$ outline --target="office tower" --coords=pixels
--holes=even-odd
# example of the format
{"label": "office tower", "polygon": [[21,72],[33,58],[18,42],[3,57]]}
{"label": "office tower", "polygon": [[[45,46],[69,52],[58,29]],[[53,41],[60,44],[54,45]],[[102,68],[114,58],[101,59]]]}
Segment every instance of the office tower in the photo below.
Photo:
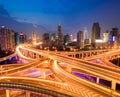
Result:
{"label": "office tower", "polygon": [[64,38],[64,45],[67,46],[70,41],[70,36],[69,35],[65,35]]}
{"label": "office tower", "polygon": [[84,45],[90,45],[90,39],[85,39],[84,41]]}
{"label": "office tower", "polygon": [[14,34],[15,32],[14,31],[9,29],[4,26],[3,25],[0,29],[0,46],[2,50],[11,50],[15,49],[15,39]]}
{"label": "office tower", "polygon": [[15,37],[14,35],[15,39],[15,45],[19,44],[19,36],[18,32],[15,32]]}
{"label": "office tower", "polygon": [[80,49],[84,48],[84,32],[80,31],[77,33],[77,42],[78,46]]}
{"label": "office tower", "polygon": [[56,41],[56,34],[54,33],[52,34],[51,35],[50,40],[52,41]]}
{"label": "office tower", "polygon": [[28,40],[27,39],[26,35],[21,32],[19,35],[19,41],[20,43],[24,43]]}
{"label": "office tower", "polygon": [[37,42],[37,40],[36,33],[34,32],[32,32],[32,42],[33,44]]}
{"label": "office tower", "polygon": [[45,47],[49,47],[50,41],[49,33],[44,33],[43,36],[43,46]]}
{"label": "office tower", "polygon": [[97,22],[93,24],[92,29],[91,42],[93,49],[95,47],[95,43],[96,39],[100,39],[100,27],[98,22]]}
{"label": "office tower", "polygon": [[109,41],[110,33],[111,32],[107,31],[103,33],[103,38],[102,36],[103,44],[103,48],[108,48],[109,46]]}
{"label": "office tower", "polygon": [[14,30],[10,30],[9,34],[10,32],[10,37],[9,35],[10,39],[9,42],[10,40],[9,44],[10,43],[9,45],[10,49],[15,49],[15,36],[14,38],[15,34],[15,31]]}
{"label": "office tower", "polygon": [[112,31],[110,33],[110,46],[113,47],[117,47],[118,46],[120,41],[120,37],[119,33],[118,28],[112,28]]}
{"label": "office tower", "polygon": [[88,35],[89,37],[87,29],[85,26],[83,33],[84,31],[84,40],[89,38],[88,37]]}
{"label": "office tower", "polygon": [[74,35],[70,34],[70,42],[73,42],[73,36]]}
{"label": "office tower", "polygon": [[61,47],[63,46],[63,40],[62,27],[60,23],[58,26],[58,45],[56,46]]}
{"label": "office tower", "polygon": [[55,47],[57,45],[56,38],[56,34],[54,32],[52,35],[51,33],[50,41],[50,45],[51,47]]}

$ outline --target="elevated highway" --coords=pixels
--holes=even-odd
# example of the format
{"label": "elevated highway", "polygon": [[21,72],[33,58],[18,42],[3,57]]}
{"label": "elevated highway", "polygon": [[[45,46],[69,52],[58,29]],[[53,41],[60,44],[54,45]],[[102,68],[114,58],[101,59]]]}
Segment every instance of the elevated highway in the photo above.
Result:
{"label": "elevated highway", "polygon": [[14,53],[10,55],[5,57],[0,58],[0,61],[3,61],[13,57],[17,55],[17,53]]}
{"label": "elevated highway", "polygon": [[[72,93],[62,88],[62,87],[67,86],[67,84],[56,82],[43,80],[34,78],[20,77],[11,77],[7,76],[5,77],[0,77],[0,88],[4,88],[4,89],[6,88],[7,90],[12,89],[18,89],[31,91],[39,93],[46,94],[50,96],[57,97],[74,97],[72,96],[77,97],[79,96],[74,93]],[[61,88],[63,89],[60,89],[60,87],[61,85],[62,86]]]}
{"label": "elevated highway", "polygon": [[12,69],[6,70],[0,72],[0,76],[8,75],[12,75],[19,72],[26,71],[24,70],[28,69],[39,66],[40,65],[45,61],[47,60],[45,59],[41,59],[43,60],[37,60],[30,63],[28,63],[25,65],[20,66]]}
{"label": "elevated highway", "polygon": [[[50,67],[53,73],[54,72],[56,75],[57,76],[69,84],[71,84],[76,85],[83,89],[84,89],[84,91],[82,90],[81,89],[81,93],[87,93],[85,94],[89,96],[89,93],[93,92],[92,93],[93,97],[102,97],[100,96],[105,97],[111,97],[113,95],[110,88],[105,87],[99,84],[96,84],[84,79],[80,78],[69,73],[65,71],[58,65],[56,61],[51,61],[50,63]],[[115,97],[119,97],[120,95],[119,93],[115,91],[114,94]]]}
{"label": "elevated highway", "polygon": [[[111,81],[111,88],[109,89],[109,93],[115,93],[115,95],[119,95],[120,97],[120,95],[117,91],[117,94],[115,90],[116,86],[116,83],[120,83],[120,78],[119,80],[120,73],[119,75],[120,69],[118,69],[111,67],[100,65],[90,62],[77,59],[68,57],[69,56],[65,56],[58,53],[54,53],[48,52],[48,53],[33,49],[31,49],[20,47],[20,49],[23,53],[24,49],[26,52],[29,51],[29,53],[33,53],[33,55],[38,56],[40,55],[48,58],[52,60],[57,60],[59,62],[63,62],[68,64],[70,68],[76,68],[81,70],[82,71],[86,72],[88,74],[94,75],[94,76],[106,79]],[[35,58],[37,58],[36,56]],[[66,75],[67,77],[67,74]]]}

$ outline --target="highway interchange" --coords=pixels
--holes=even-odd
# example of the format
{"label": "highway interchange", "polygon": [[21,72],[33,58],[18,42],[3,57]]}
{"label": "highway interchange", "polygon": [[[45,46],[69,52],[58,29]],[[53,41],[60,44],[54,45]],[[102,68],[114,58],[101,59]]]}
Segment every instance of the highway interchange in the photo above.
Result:
{"label": "highway interchange", "polygon": [[[115,90],[115,85],[116,83],[120,83],[120,73],[119,75],[120,69],[115,67],[114,68],[110,66],[102,65],[88,61],[83,60],[70,57],[56,52],[56,53],[48,51],[42,51],[32,48],[30,48],[22,46],[18,46],[16,50],[16,54],[20,57],[21,57],[27,60],[32,60],[32,62],[24,64],[25,65],[20,64],[19,66],[15,65],[6,67],[6,65],[5,68],[10,68],[6,70],[0,72],[0,78],[1,82],[7,82],[9,78],[9,82],[19,83],[26,85],[35,86],[48,89],[55,92],[55,91],[58,93],[57,97],[61,97],[62,93],[67,96],[84,97],[120,97],[120,92]],[[53,81],[37,78],[27,77],[15,76],[16,73],[23,72],[26,70],[40,67],[42,64],[46,63],[47,60],[48,67],[51,71],[52,72],[51,74],[57,75],[55,76],[61,80],[59,81]],[[94,83],[89,80],[84,79],[80,77],[74,76],[76,75],[71,74],[72,70],[71,72],[72,69],[76,69],[78,72],[82,72],[83,74],[87,74],[91,76],[93,76],[97,78],[103,78],[103,79],[111,81],[112,85],[111,87],[106,87],[98,83]],[[31,58],[21,53],[25,51],[29,51],[29,52],[38,54],[43,56],[43,58]],[[66,64],[67,64],[68,71],[62,68],[62,67],[58,64],[62,62]],[[112,54],[114,52],[108,53],[107,51],[106,55]],[[97,58],[102,56],[98,54]],[[46,86],[42,87],[43,83]],[[50,95],[54,96],[57,94],[55,93],[55,95],[49,94]],[[120,51],[118,49],[118,51],[116,53]],[[15,79],[19,79],[19,81],[17,80]],[[2,67],[3,68],[4,68],[4,66]],[[23,80],[24,78],[24,82]]]}

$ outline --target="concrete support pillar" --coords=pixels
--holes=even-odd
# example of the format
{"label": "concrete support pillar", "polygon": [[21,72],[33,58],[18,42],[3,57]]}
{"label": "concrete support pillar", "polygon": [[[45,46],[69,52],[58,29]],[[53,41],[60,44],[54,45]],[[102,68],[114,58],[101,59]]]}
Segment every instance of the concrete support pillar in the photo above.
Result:
{"label": "concrete support pillar", "polygon": [[80,58],[79,52],[78,54],[78,58]]}
{"label": "concrete support pillar", "polygon": [[70,74],[72,72],[72,68],[69,66],[67,66],[67,70]]}
{"label": "concrete support pillar", "polygon": [[76,54],[74,54],[74,58],[76,58]]}
{"label": "concrete support pillar", "polygon": [[74,54],[72,56],[74,59]]}
{"label": "concrete support pillar", "polygon": [[32,53],[32,58],[34,58],[34,53]]}
{"label": "concrete support pillar", "polygon": [[34,54],[34,58],[37,59],[38,59],[37,54]]}
{"label": "concrete support pillar", "polygon": [[116,90],[116,83],[117,82],[113,81],[111,83],[111,88],[112,90]]}
{"label": "concrete support pillar", "polygon": [[41,72],[41,78],[46,79],[46,73],[44,69],[40,70]]}
{"label": "concrete support pillar", "polygon": [[36,55],[37,54],[33,53],[33,58],[36,59]]}
{"label": "concrete support pillar", "polygon": [[85,58],[89,57],[88,56],[88,53],[85,53]]}
{"label": "concrete support pillar", "polygon": [[83,55],[85,54],[82,53],[81,59],[83,59]]}
{"label": "concrete support pillar", "polygon": [[99,77],[97,77],[96,82],[97,83],[99,83]]}
{"label": "concrete support pillar", "polygon": [[90,52],[90,58],[92,56],[92,52]]}
{"label": "concrete support pillar", "polygon": [[10,90],[6,89],[6,97],[10,97]]}
{"label": "concrete support pillar", "polygon": [[26,96],[24,97],[30,97],[30,91],[26,91]]}
{"label": "concrete support pillar", "polygon": [[29,55],[29,50],[27,53],[27,57],[31,57]]}
{"label": "concrete support pillar", "polygon": [[36,55],[36,59],[39,59],[39,55],[37,53]]}

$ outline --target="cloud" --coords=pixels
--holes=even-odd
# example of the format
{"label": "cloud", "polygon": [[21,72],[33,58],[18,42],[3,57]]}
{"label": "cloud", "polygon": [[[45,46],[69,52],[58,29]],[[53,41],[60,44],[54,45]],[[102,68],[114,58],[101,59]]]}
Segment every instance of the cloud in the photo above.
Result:
{"label": "cloud", "polygon": [[15,19],[18,17],[11,17],[9,13],[4,7],[3,5],[0,5],[0,26],[4,25],[5,26],[9,28],[10,29],[12,29],[18,32],[22,32],[28,34],[26,35],[30,35],[32,32],[33,31],[37,32],[40,36],[42,33],[47,31],[48,30],[44,27],[40,25],[33,25],[32,23],[28,23],[24,21],[25,22],[20,22]]}
{"label": "cloud", "polygon": [[0,15],[7,16],[5,17],[10,17],[10,16],[7,10],[5,10],[3,5],[0,5]]}

